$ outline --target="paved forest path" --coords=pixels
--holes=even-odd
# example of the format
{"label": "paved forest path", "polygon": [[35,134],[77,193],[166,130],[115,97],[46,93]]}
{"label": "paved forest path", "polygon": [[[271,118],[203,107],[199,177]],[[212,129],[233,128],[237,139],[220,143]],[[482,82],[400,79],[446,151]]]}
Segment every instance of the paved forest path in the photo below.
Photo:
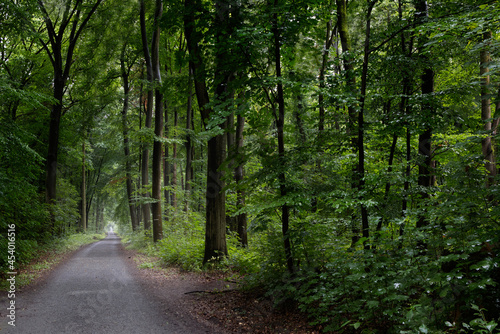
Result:
{"label": "paved forest path", "polygon": [[175,315],[171,311],[176,305],[164,305],[140,284],[137,276],[134,272],[133,263],[127,259],[119,238],[111,231],[106,238],[80,250],[59,267],[39,286],[16,295],[16,327],[6,326],[2,322],[0,333],[40,334],[81,333],[117,333],[124,334],[181,333],[194,334],[211,332],[191,317]]}

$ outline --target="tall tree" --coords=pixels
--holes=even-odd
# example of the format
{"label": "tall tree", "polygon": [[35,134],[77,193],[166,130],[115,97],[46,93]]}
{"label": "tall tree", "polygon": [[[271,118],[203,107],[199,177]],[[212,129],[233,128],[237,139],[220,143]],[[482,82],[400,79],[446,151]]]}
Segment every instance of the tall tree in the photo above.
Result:
{"label": "tall tree", "polygon": [[[226,157],[226,134],[218,133],[208,140],[207,153],[207,180],[206,203],[206,219],[204,263],[213,259],[218,260],[227,256],[225,198],[222,166]],[[193,74],[195,91],[204,126],[207,127],[209,120],[217,113],[208,105],[210,101],[205,78],[207,65],[201,43],[203,36],[196,20],[196,14],[204,11],[198,0],[185,0],[184,28],[190,57],[190,67]],[[235,26],[230,24],[230,12],[231,6],[229,1],[223,0],[215,2],[213,25],[215,40],[215,57],[216,61],[214,79],[214,102],[219,106],[224,106],[230,95],[228,87],[234,71],[227,44]],[[226,128],[225,120],[221,120],[217,126],[222,130]]]}
{"label": "tall tree", "polygon": [[[237,201],[236,199],[237,208],[240,209],[244,208],[245,204],[245,190],[241,186],[244,176],[244,170],[243,163],[241,156],[243,154],[243,150],[244,138],[243,134],[245,122],[245,119],[243,115],[237,115],[236,132],[235,155],[237,158],[237,162],[234,171],[234,176],[237,188]],[[246,247],[248,246],[247,226],[247,214],[245,212],[239,213],[236,218],[237,234],[241,246]]]}
{"label": "tall tree", "polygon": [[[171,204],[174,210],[178,209],[177,208],[177,191],[176,193],[177,185],[177,152],[177,144],[175,141],[172,145],[172,163],[171,167],[172,173],[171,185],[172,187],[171,200]],[[178,112],[176,108],[174,108],[174,132],[175,134],[177,130],[178,120]]]}
{"label": "tall tree", "polygon": [[86,154],[85,145],[85,138],[83,138],[82,149],[82,173],[81,194],[81,229],[84,233],[85,232],[87,228],[87,204],[86,197],[87,199],[86,184],[86,178],[85,157],[85,152]]}
{"label": "tall tree", "polygon": [[[280,162],[280,166],[284,166],[285,158],[284,128],[285,122],[285,104],[282,79],[281,66],[281,38],[279,16],[279,0],[274,0],[273,6],[272,25],[273,48],[274,52],[275,72],[277,80],[277,95],[276,100],[278,107],[278,113],[274,112],[277,130],[278,144],[278,155]],[[292,250],[289,232],[290,214],[290,209],[289,204],[285,202],[281,207],[281,217],[283,240],[286,260],[287,268],[290,273],[294,273],[294,267],[292,254]],[[280,197],[286,197],[287,193],[286,176],[283,168],[279,173],[278,177],[279,181]]]}
{"label": "tall tree", "polygon": [[[64,104],[64,94],[67,82],[74,59],[74,54],[76,46],[83,32],[91,18],[103,0],[88,1],[84,1],[85,6],[79,1],[66,0],[61,3],[46,3],[42,0],[38,0],[38,6],[42,14],[45,26],[48,36],[48,42],[40,38],[41,43],[49,58],[53,68],[53,95],[55,102],[52,106],[50,117],[49,139],[46,166],[46,202],[50,204],[54,204],[56,199],[56,191],[57,169],[59,142],[59,130]],[[51,218],[54,227],[55,217],[52,209]]]}
{"label": "tall tree", "polygon": [[491,43],[492,35],[490,31],[484,33],[483,40],[483,46],[480,52],[480,65],[481,87],[481,118],[483,122],[483,128],[486,134],[482,141],[482,151],[485,161],[485,167],[487,174],[486,185],[488,187],[494,184],[494,179],[497,173],[491,132],[495,129],[492,120],[490,92],[490,81],[489,68],[491,60],[489,46]]}
{"label": "tall tree", "polygon": [[[146,70],[146,79],[149,84],[147,91],[147,97],[145,103],[146,104],[145,126],[149,130],[152,126],[153,104],[154,98],[153,83],[154,81],[153,68],[150,51],[148,43],[146,22],[145,5],[144,0],[140,0],[140,21],[141,37]],[[141,171],[141,175],[143,191],[143,196],[147,200],[142,205],[142,210],[144,223],[144,227],[147,231],[151,226],[150,220],[151,218],[151,208],[148,200],[149,196],[149,149],[146,143],[143,145],[141,163],[142,161]]]}
{"label": "tall tree", "polygon": [[160,28],[159,24],[163,11],[163,4],[162,0],[156,0],[154,19],[154,29],[152,41],[152,55],[153,77],[155,84],[155,137],[153,149],[152,182],[152,197],[154,201],[152,206],[153,226],[153,241],[155,242],[163,238],[162,215],[161,189],[162,163],[162,158],[163,148],[162,142],[164,126],[163,121],[163,95],[160,88],[162,82],[160,70],[159,48],[160,38]]}
{"label": "tall tree", "polygon": [[[358,149],[358,180],[357,189],[359,194],[363,194],[365,191],[365,148],[364,144],[365,134],[365,127],[364,116],[366,105],[367,84],[368,78],[368,68],[370,55],[371,19],[372,11],[377,1],[378,0],[367,0],[367,7],[364,48],[364,54],[362,68],[360,101],[360,109],[358,113]],[[365,239],[364,244],[364,248],[367,249],[371,246],[367,242],[370,235],[369,230],[369,223],[368,212],[365,202],[364,204],[365,197],[360,195],[361,202],[360,206],[362,227],[362,235]]]}
{"label": "tall tree", "polygon": [[184,210],[187,212],[189,208],[189,204],[191,192],[191,183],[193,179],[193,173],[192,160],[193,156],[192,137],[191,128],[193,108],[192,107],[192,77],[191,70],[189,70],[188,85],[187,109],[186,114],[186,132],[185,149],[186,153],[185,176],[185,205]]}
{"label": "tall tree", "polygon": [[[422,190],[420,194],[422,199],[429,198],[428,188],[433,185],[433,181],[432,138],[432,127],[431,122],[425,121],[423,132],[419,134],[418,139],[419,169],[418,184]],[[423,119],[431,119],[433,115],[433,109],[431,99],[434,88],[434,72],[428,58],[424,53],[424,46],[428,37],[423,36],[418,40],[419,55],[424,65],[421,76],[421,83],[420,87],[422,96],[421,113]],[[415,17],[418,23],[425,22],[429,17],[429,8],[426,0],[414,0],[415,11]],[[417,221],[416,225],[420,228],[426,226],[428,222],[425,215],[421,215]]]}
{"label": "tall tree", "polygon": [[[346,0],[336,0],[337,4],[337,24],[342,48],[343,60],[345,75],[346,89],[348,94],[356,94],[357,87],[353,61],[354,61],[353,57],[351,54],[351,40],[347,18],[347,4]],[[354,103],[350,102],[347,106],[348,115],[347,134],[350,138],[351,148],[354,155],[363,154],[359,152],[359,135],[360,127],[356,132],[356,125],[359,121],[360,116]],[[355,190],[362,186],[362,181],[360,178],[360,166],[359,161],[353,169],[351,184],[351,188]],[[359,227],[356,221],[354,212],[352,215],[352,247],[356,244],[359,239]],[[362,215],[366,212],[362,211]]]}
{"label": "tall tree", "polygon": [[130,87],[129,81],[130,71],[134,63],[133,61],[126,65],[125,57],[127,48],[127,43],[124,43],[120,56],[120,67],[123,87],[124,95],[122,111],[122,116],[123,146],[125,158],[126,188],[132,227],[133,231],[137,230],[139,226],[133,195],[131,157],[130,150],[128,116]]}

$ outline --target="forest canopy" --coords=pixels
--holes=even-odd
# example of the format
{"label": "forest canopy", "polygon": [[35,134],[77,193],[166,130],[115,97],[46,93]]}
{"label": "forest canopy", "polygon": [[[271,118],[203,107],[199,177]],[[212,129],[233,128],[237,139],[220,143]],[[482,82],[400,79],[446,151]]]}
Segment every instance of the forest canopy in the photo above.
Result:
{"label": "forest canopy", "polygon": [[[262,286],[278,305],[292,301],[324,332],[494,332],[500,309],[499,269],[500,193],[496,151],[500,116],[500,3],[489,0],[291,0],[191,0],[177,1],[145,0],[3,0],[0,4],[0,225],[3,232],[12,224],[16,225],[19,261],[28,261],[43,242],[75,232],[102,231],[112,226],[154,248],[163,261],[190,269],[222,265],[245,276],[247,286]],[[0,248],[7,249],[7,233],[1,232]],[[1,258],[1,271],[7,271],[7,258]]]}

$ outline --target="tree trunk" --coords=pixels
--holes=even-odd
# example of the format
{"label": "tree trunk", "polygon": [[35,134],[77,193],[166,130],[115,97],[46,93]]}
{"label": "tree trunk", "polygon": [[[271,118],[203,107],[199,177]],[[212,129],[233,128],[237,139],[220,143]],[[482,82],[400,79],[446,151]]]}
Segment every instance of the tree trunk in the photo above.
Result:
{"label": "tree trunk", "polygon": [[187,110],[186,115],[186,139],[185,143],[186,155],[185,178],[185,205],[184,209],[187,213],[189,209],[190,196],[191,192],[191,184],[193,172],[192,165],[193,152],[192,147],[191,133],[192,111],[192,79],[191,71],[189,71],[188,90]]}
{"label": "tree trunk", "polygon": [[[244,177],[243,162],[240,158],[238,164],[235,169],[234,175],[237,188],[237,208],[240,209],[245,206],[245,191],[241,187],[241,183]],[[236,217],[237,221],[237,231],[238,239],[242,247],[248,247],[247,226],[247,213],[241,213]],[[236,155],[239,156],[243,154],[243,139],[244,141],[243,133],[245,121],[244,117],[241,115],[237,115],[236,136]]]}
{"label": "tree trunk", "polygon": [[[410,185],[411,167],[411,134],[409,126],[406,124],[406,134],[405,138],[406,152],[406,164],[404,172],[404,180],[402,206],[402,210],[401,212],[403,217],[407,216],[408,197],[408,193]],[[408,96],[410,95],[411,87],[408,71],[405,71],[403,75],[402,86],[402,96],[400,104],[400,113],[408,115],[410,114],[410,108],[408,105]],[[404,30],[401,34],[401,51],[404,57],[405,56],[411,57],[413,46],[413,39],[410,39],[409,48],[407,53],[405,33]],[[401,21],[403,20],[403,0],[398,0],[398,14]],[[404,222],[400,224],[399,235],[403,236],[405,227]],[[398,246],[398,247],[402,247],[402,240]]]}
{"label": "tree trunk", "polygon": [[136,212],[134,204],[133,195],[133,191],[131,171],[132,171],[130,159],[131,158],[129,141],[128,134],[128,122],[127,115],[129,107],[129,93],[130,89],[129,82],[129,74],[128,70],[125,65],[124,55],[126,46],[125,44],[122,50],[122,52],[120,61],[121,65],[121,74],[123,82],[124,95],[124,99],[122,111],[123,146],[125,158],[126,186],[128,203],[129,205],[129,211],[131,220],[132,230],[135,231],[138,229],[138,224]]}
{"label": "tree trunk", "polygon": [[206,222],[205,249],[203,263],[213,260],[218,260],[227,256],[226,233],[225,193],[222,190],[224,186],[223,178],[223,172],[218,170],[225,160],[226,152],[225,135],[217,135],[209,140],[208,144],[207,161],[208,159],[207,178],[206,207]]}
{"label": "tree trunk", "polygon": [[85,233],[87,228],[87,213],[86,192],[86,178],[85,157],[85,140],[84,138],[82,145],[82,174],[81,195],[81,227],[83,232]]}
{"label": "tree trunk", "polygon": [[[170,185],[170,161],[169,163],[170,158],[169,145],[164,145],[163,171],[163,178],[164,192],[165,214],[168,220],[168,215],[167,215],[169,207],[171,203],[171,199],[169,187]],[[168,137],[169,135],[169,129],[168,124],[169,120],[167,107],[165,104],[164,109],[164,128],[165,136]]]}
{"label": "tree trunk", "polygon": [[[227,158],[228,160],[228,169],[235,171],[235,156],[237,149],[235,145],[235,135],[234,128],[235,130],[234,117],[234,111],[227,118],[227,129],[226,133],[227,137],[226,136],[228,156]],[[229,230],[237,233],[237,221],[236,217],[231,217],[230,215],[226,215],[226,223]],[[234,178],[236,176],[233,174]]]}
{"label": "tree trunk", "polygon": [[[161,184],[162,150],[163,126],[163,96],[159,88],[155,88],[155,137],[153,149],[152,182],[152,196],[154,201],[152,206],[153,224],[153,241],[156,242],[163,238],[162,219]],[[152,43],[152,54],[153,76],[154,80],[157,85],[161,85],[162,80],[161,80],[159,56],[159,43],[160,29],[159,24],[163,9],[163,5],[162,0],[156,0],[156,4],[154,20],[154,25],[155,29],[153,34]]]}
{"label": "tree trunk", "polygon": [[57,195],[56,191],[57,175],[58,150],[59,138],[59,129],[62,112],[62,107],[65,83],[64,79],[59,77],[61,72],[58,65],[54,70],[54,98],[56,102],[53,105],[50,115],[49,140],[48,147],[48,153],[46,163],[46,203],[49,204],[49,208],[51,224],[51,228],[55,229],[55,208],[53,207],[56,203]]}
{"label": "tree trunk", "polygon": [[[377,0],[368,0],[368,9],[366,19],[365,39],[364,46],[364,55],[362,69],[361,85],[360,110],[358,113],[358,183],[357,187],[359,195],[365,193],[365,162],[364,139],[364,115],[366,98],[366,94],[368,74],[368,67],[370,52],[369,50],[370,44],[371,14],[376,1]],[[364,240],[364,249],[369,249],[370,247],[368,240],[370,235],[369,230],[369,220],[367,206],[362,202],[365,200],[364,196],[360,195],[361,206],[360,204],[362,227],[362,233]]]}
{"label": "tree trunk", "polygon": [[[354,94],[356,90],[356,81],[352,59],[347,58],[351,49],[350,38],[347,21],[347,7],[346,0],[337,0],[337,11],[338,21],[337,25],[343,53],[345,54],[343,62],[346,79],[347,90]],[[359,120],[359,116],[354,105],[351,103],[347,105],[348,115],[348,122],[346,132],[350,139],[352,152],[355,156],[359,154],[358,150],[359,146],[358,142],[359,128],[356,132],[356,124]],[[359,240],[359,226],[356,220],[356,216],[353,212],[351,226],[352,234],[351,247],[355,246]],[[356,192],[360,184],[359,175],[359,168],[357,163],[353,168],[351,184],[351,188]]]}
{"label": "tree trunk", "polygon": [[485,32],[483,38],[485,44],[481,50],[480,55],[480,65],[481,87],[481,118],[483,122],[483,129],[487,135],[482,141],[482,151],[485,162],[485,167],[487,174],[486,183],[486,187],[489,187],[494,184],[494,180],[496,175],[496,164],[492,142],[492,119],[490,93],[490,88],[489,64],[491,60],[489,49],[489,45],[491,41],[492,36],[491,32]]}
{"label": "tree trunk", "polygon": [[328,62],[330,50],[332,43],[334,34],[332,31],[332,20],[330,19],[327,23],[327,28],[326,32],[325,43],[322,58],[322,63],[320,68],[319,77],[319,85],[320,89],[318,97],[319,113],[319,119],[318,124],[319,136],[322,136],[324,129],[325,117],[324,98],[324,94],[323,92],[326,86],[325,83],[325,74]]}
{"label": "tree trunk", "polygon": [[[322,61],[319,73],[319,92],[318,96],[319,116],[318,125],[317,148],[320,154],[323,150],[322,148],[324,140],[325,119],[324,92],[326,88],[325,79],[325,74],[327,69],[328,61],[330,53],[330,49],[332,46],[336,27],[332,32],[332,20],[327,21],[326,34],[324,48],[322,57]],[[312,212],[317,212],[318,206],[318,198],[314,192],[311,202]],[[319,157],[316,161],[316,166],[318,173],[321,173],[322,166],[321,165],[322,159]]]}
{"label": "tree trunk", "polygon": [[[171,184],[172,188],[171,197],[171,204],[174,211],[176,211],[177,207],[177,192],[176,194],[177,188],[177,145],[174,141],[173,145],[172,160],[171,169],[172,167],[172,175]],[[177,109],[174,109],[174,133],[177,133],[178,115]]]}
{"label": "tree trunk", "polygon": [[[207,180],[206,203],[206,218],[205,247],[203,263],[214,260],[219,260],[227,256],[225,201],[225,194],[222,190],[224,185],[220,168],[225,159],[226,153],[226,136],[222,134],[215,136],[208,141],[207,150]],[[203,53],[200,48],[201,34],[197,31],[195,17],[196,13],[203,10],[199,2],[195,0],[185,0],[185,11],[184,20],[185,34],[190,55],[190,67],[193,73],[195,90],[202,119],[205,126],[213,110],[207,107],[209,100],[208,91],[206,87],[204,70]],[[217,65],[215,73],[217,86],[215,90],[216,100],[223,97],[223,92],[227,83],[219,66],[227,59],[227,50],[219,47],[216,57]],[[223,26],[228,16],[227,4],[217,0],[216,5],[216,25]],[[216,35],[216,43],[220,43],[224,33],[229,33],[229,29],[218,29]],[[225,129],[225,124],[220,124],[221,129]]]}
{"label": "tree trunk", "polygon": [[[276,118],[277,133],[278,139],[278,148],[279,166],[282,168],[278,176],[280,187],[280,197],[286,197],[287,193],[285,170],[285,161],[284,134],[285,105],[283,87],[281,80],[282,76],[281,71],[281,38],[279,28],[278,10],[279,0],[274,0],[274,13],[272,19],[272,33],[274,41],[274,56],[276,76],[278,80],[277,87],[277,94],[278,114]],[[294,268],[291,244],[289,233],[289,205],[286,203],[281,206],[282,218],[282,231],[284,248],[287,267],[289,273],[294,273]]]}
{"label": "tree trunk", "polygon": [[[148,45],[146,29],[145,12],[145,7],[144,0],[140,0],[140,23],[143,52],[146,65],[147,81],[150,83],[154,83],[152,63]],[[149,184],[149,151],[147,144],[143,144],[142,155],[142,164],[141,173],[143,193],[142,195],[146,200],[150,197],[148,188]],[[154,97],[153,89],[148,88],[146,104],[146,112],[145,127],[149,129],[152,127],[153,103]],[[149,230],[151,227],[150,217],[151,219],[151,209],[149,203],[143,203],[142,208],[144,227],[145,230]]]}
{"label": "tree trunk", "polygon": [[[432,171],[433,166],[432,155],[432,126],[427,122],[423,133],[419,134],[418,141],[418,153],[420,158],[419,169],[418,184],[422,190],[420,194],[421,201],[430,198],[428,190],[433,184],[434,177]],[[423,68],[423,73],[421,76],[421,93],[424,99],[428,99],[434,91],[434,72],[431,67]],[[416,19],[422,21],[428,18],[428,8],[426,0],[417,0],[415,3],[416,14]],[[433,113],[432,104],[428,101],[423,101],[421,108],[422,117],[431,118]],[[416,225],[418,229],[428,225],[428,220],[424,213],[419,215]],[[427,38],[424,36],[419,41],[418,51],[421,53]],[[428,247],[423,242],[418,246],[422,252]],[[420,56],[424,60],[423,63],[428,64],[430,63],[426,56],[421,54]]]}

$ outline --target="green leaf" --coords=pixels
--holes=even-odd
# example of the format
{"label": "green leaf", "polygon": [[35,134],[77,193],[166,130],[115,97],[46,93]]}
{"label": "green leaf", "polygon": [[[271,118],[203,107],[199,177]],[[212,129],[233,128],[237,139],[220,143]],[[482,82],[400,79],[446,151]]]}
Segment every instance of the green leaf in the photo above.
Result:
{"label": "green leaf", "polygon": [[419,330],[420,332],[425,334],[429,332],[429,331],[426,325],[424,324],[422,324],[419,328]]}

